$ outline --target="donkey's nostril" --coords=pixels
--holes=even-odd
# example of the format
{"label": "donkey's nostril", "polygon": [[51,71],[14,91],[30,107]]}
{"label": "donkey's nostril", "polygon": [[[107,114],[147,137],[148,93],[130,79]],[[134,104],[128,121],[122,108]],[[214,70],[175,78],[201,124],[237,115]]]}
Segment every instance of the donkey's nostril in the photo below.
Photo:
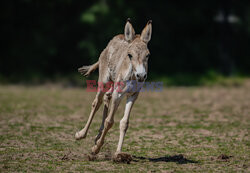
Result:
{"label": "donkey's nostril", "polygon": [[146,79],[147,75],[146,73],[140,73],[136,74],[137,81],[138,80],[142,81]]}

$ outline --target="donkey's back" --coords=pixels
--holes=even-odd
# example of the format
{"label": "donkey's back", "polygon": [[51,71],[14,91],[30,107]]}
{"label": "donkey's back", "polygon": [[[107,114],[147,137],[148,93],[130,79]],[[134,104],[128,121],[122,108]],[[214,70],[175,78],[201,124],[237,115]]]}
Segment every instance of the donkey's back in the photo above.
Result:
{"label": "donkey's back", "polygon": [[[102,80],[102,82],[106,83],[105,81],[111,80],[113,81],[115,80],[116,72],[120,68],[123,59],[126,55],[127,49],[128,51],[129,44],[125,39],[124,35],[122,34],[118,34],[120,35],[115,36],[108,44],[106,48],[102,51],[98,60],[95,64],[88,66],[84,66],[78,69],[79,72],[85,76],[89,76],[89,74],[99,67],[99,79],[102,79],[106,77],[107,79],[106,80]],[[110,78],[109,80],[108,78],[109,76]],[[110,76],[107,75],[110,74]]]}

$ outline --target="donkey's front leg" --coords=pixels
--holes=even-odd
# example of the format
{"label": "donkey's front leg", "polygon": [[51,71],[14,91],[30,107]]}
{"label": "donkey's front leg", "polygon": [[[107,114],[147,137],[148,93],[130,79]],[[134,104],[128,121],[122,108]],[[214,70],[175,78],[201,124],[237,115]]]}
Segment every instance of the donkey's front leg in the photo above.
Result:
{"label": "donkey's front leg", "polygon": [[120,134],[119,141],[116,153],[115,154],[116,158],[121,152],[122,146],[124,139],[124,137],[128,128],[129,122],[130,113],[132,109],[133,105],[136,100],[138,96],[139,92],[134,93],[133,95],[129,95],[127,98],[127,99],[124,115],[120,122]]}

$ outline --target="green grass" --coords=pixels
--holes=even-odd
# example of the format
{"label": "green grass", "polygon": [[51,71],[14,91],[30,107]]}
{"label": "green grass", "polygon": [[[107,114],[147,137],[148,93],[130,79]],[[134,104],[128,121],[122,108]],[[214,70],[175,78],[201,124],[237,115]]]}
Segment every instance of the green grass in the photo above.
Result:
{"label": "green grass", "polygon": [[[0,86],[0,172],[250,172],[250,140],[249,136],[250,126],[250,88],[249,81],[247,80],[239,85],[219,85],[211,87],[174,87],[166,88],[161,92],[145,92],[141,93],[131,113],[130,125],[124,141],[123,151],[134,156],[134,160],[129,164],[121,164],[113,163],[110,157],[116,150],[119,136],[119,121],[122,117],[125,100],[121,104],[115,117],[115,124],[109,132],[98,158],[94,161],[88,161],[87,156],[91,149],[101,121],[102,107],[98,112],[90,128],[87,138],[79,141],[74,140],[74,133],[85,125],[95,93],[87,93],[85,89],[75,88],[63,88],[59,86],[51,85],[36,87],[14,86]],[[221,154],[228,155],[230,159],[220,159]]]}

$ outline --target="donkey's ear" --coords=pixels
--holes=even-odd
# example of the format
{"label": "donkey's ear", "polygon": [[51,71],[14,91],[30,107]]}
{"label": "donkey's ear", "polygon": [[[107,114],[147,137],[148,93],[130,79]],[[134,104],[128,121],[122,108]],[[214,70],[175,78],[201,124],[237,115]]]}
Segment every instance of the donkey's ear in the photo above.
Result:
{"label": "donkey's ear", "polygon": [[129,42],[133,40],[135,36],[135,32],[133,27],[131,23],[129,18],[128,18],[126,23],[124,31],[125,39],[125,40]]}
{"label": "donkey's ear", "polygon": [[152,20],[149,20],[146,25],[141,34],[141,37],[140,37],[142,41],[145,41],[143,42],[147,43],[151,40],[152,30]]}

